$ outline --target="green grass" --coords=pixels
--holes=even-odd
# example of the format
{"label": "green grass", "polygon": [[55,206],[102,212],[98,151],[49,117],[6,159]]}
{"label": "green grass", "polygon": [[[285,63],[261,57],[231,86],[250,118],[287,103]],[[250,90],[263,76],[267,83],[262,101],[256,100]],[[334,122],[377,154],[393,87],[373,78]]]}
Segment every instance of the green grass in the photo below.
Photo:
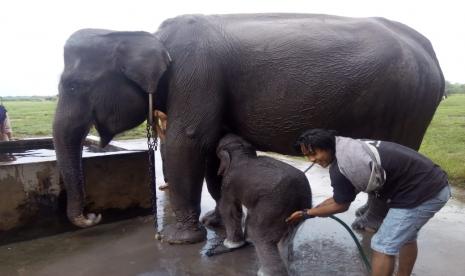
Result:
{"label": "green grass", "polygon": [[[48,136],[52,136],[52,124],[57,101],[22,101],[5,101],[4,105],[7,109],[11,124],[12,125],[14,138],[18,139],[31,137]],[[116,139],[127,139],[142,138],[146,137],[145,123],[129,131],[123,133],[117,136]],[[90,134],[97,135],[96,129],[92,129]]]}
{"label": "green grass", "polygon": [[465,94],[454,94],[441,103],[427,131],[420,149],[420,152],[432,159],[436,163],[446,170],[452,183],[457,186],[465,187],[465,98]]}
{"label": "green grass", "polygon": [[[424,138],[420,151],[446,170],[453,184],[457,186],[465,187],[465,95],[461,94],[456,94],[449,97],[441,103]],[[8,110],[15,138],[21,138],[43,136],[51,136],[52,130],[52,124],[56,101],[6,101],[4,104]],[[120,139],[145,138],[145,123],[132,130],[119,135],[116,139]],[[95,130],[92,130],[92,134],[96,134]]]}
{"label": "green grass", "polygon": [[56,105],[56,101],[8,101],[3,103],[8,111],[8,113],[13,131],[13,135],[16,139],[41,136],[51,136],[52,130],[52,125],[53,117]]}

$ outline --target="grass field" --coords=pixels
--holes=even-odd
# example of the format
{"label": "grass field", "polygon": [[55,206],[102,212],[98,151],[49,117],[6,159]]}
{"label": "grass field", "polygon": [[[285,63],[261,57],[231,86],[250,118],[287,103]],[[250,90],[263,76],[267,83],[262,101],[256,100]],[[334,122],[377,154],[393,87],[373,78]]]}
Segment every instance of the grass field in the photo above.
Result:
{"label": "grass field", "polygon": [[[464,94],[450,96],[441,103],[431,124],[424,138],[420,151],[429,157],[447,171],[452,183],[458,186],[465,187],[465,96]],[[52,123],[56,102],[52,101],[9,101],[4,103],[8,111],[13,129],[15,138],[20,138],[40,136],[50,136],[52,132]],[[121,139],[142,138],[146,137],[145,130],[145,124],[120,135],[115,139]],[[96,134],[93,129],[92,134]]]}
{"label": "grass field", "polygon": [[[56,105],[56,101],[8,101],[3,103],[7,109],[14,134],[14,138],[18,139],[31,137],[46,136],[52,136],[52,123]],[[125,139],[142,138],[146,137],[145,123],[130,131],[118,135],[116,139]],[[91,133],[97,135],[96,131],[92,128]]]}
{"label": "grass field", "polygon": [[421,145],[420,152],[431,158],[436,163],[446,170],[452,183],[465,188],[465,94],[454,95],[449,97],[441,103],[429,127]]}

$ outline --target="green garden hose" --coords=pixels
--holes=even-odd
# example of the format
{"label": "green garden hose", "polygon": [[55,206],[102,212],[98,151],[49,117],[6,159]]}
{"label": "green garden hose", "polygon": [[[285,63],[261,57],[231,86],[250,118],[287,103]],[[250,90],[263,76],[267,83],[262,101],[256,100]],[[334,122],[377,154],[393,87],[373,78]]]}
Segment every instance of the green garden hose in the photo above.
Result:
{"label": "green garden hose", "polygon": [[[358,249],[364,263],[368,271],[371,272],[371,265],[357,238],[353,232],[348,225],[334,215],[330,215],[329,217],[338,222],[348,231],[355,243]],[[305,173],[312,168],[315,163],[313,163],[303,172]]]}
{"label": "green garden hose", "polygon": [[345,223],[340,219],[333,215],[328,216],[341,224],[349,233],[353,239],[358,249],[364,263],[368,271],[371,272],[371,265],[365,253],[364,252],[362,247],[360,243],[355,235],[348,225]]}

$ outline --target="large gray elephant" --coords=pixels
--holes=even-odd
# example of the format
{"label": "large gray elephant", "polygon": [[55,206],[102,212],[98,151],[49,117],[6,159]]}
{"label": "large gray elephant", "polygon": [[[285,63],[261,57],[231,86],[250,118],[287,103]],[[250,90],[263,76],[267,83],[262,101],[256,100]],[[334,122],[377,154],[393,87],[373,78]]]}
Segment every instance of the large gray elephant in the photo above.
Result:
{"label": "large gray elephant", "polygon": [[[166,20],[154,35],[144,32],[122,32],[89,29],[76,32],[67,41],[64,52],[65,65],[59,85],[59,99],[54,122],[54,138],[58,163],[66,185],[68,200],[67,210],[69,219],[81,228],[98,223],[98,217],[84,215],[84,189],[81,160],[81,144],[91,125],[95,126],[101,137],[102,145],[106,145],[116,134],[139,125],[148,116],[148,94],[155,94],[155,107],[168,114],[169,122],[166,133],[167,174],[170,182],[170,199],[178,222],[164,227],[163,238],[170,242],[197,242],[205,239],[205,229],[199,224],[200,200],[203,178],[207,180],[207,187],[215,200],[219,200],[221,179],[216,175],[219,164],[215,154],[216,145],[224,128],[243,137],[259,150],[297,155],[292,146],[297,136],[308,128],[326,128],[338,130],[340,135],[393,141],[417,149],[443,95],[444,79],[431,44],[425,37],[405,25],[381,18],[352,18],[324,15],[292,14],[249,14],[245,15],[186,15]],[[208,216],[206,222],[217,221],[218,214],[217,210]]]}
{"label": "large gray elephant", "polygon": [[218,173],[223,176],[221,198],[219,202],[219,211],[223,219],[227,235],[224,243],[225,247],[234,248],[242,246],[246,238],[242,229],[242,206],[247,207],[247,217],[245,226],[247,237],[253,242],[260,264],[260,269],[258,275],[289,275],[286,266],[287,260],[283,259],[279,251],[279,245],[284,243],[294,229],[284,221],[295,211],[312,207],[312,196],[309,183],[304,173],[288,164],[266,156],[257,156],[255,149],[246,141],[237,135],[229,134],[220,139],[217,149],[217,154],[221,161]]}

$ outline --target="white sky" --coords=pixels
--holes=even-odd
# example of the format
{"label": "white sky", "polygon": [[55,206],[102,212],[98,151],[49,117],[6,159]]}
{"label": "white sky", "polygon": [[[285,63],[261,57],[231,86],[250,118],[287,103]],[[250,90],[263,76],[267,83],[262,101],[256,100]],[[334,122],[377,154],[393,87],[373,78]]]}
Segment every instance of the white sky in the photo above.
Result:
{"label": "white sky", "polygon": [[433,45],[446,78],[448,81],[465,83],[465,9],[460,0],[429,1],[425,0],[391,0],[387,1],[363,0],[322,0],[318,1],[302,0],[232,0],[228,1],[214,0],[168,0],[164,1],[132,0],[83,0],[75,1],[29,0],[3,0],[0,4],[0,96],[41,95],[57,95],[57,84],[63,65],[63,46],[68,36],[78,29],[85,28],[103,28],[117,30],[142,30],[154,33],[163,20],[177,15],[191,13],[213,14],[218,13],[288,12],[311,13],[322,13],[354,17],[381,16],[407,24],[429,38]]}

